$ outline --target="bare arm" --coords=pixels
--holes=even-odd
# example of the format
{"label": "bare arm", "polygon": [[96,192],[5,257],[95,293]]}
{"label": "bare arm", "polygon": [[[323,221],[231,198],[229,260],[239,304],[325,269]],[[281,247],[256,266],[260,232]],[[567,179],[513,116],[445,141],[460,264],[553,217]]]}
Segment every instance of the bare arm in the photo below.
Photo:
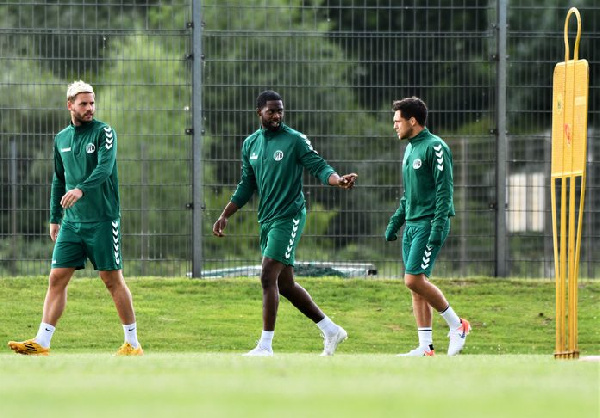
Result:
{"label": "bare arm", "polygon": [[224,231],[227,225],[228,219],[231,216],[238,210],[238,205],[230,201],[225,207],[222,213],[214,224],[213,227],[213,235],[220,237],[225,237]]}

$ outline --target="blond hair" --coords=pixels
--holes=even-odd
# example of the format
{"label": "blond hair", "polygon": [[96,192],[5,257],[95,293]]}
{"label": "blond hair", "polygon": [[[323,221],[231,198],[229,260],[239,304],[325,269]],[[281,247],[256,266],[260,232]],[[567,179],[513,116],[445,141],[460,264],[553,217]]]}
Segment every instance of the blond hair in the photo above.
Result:
{"label": "blond hair", "polygon": [[92,86],[88,84],[81,80],[78,80],[68,85],[67,94],[67,101],[73,102],[78,94],[83,93],[90,93],[95,94]]}

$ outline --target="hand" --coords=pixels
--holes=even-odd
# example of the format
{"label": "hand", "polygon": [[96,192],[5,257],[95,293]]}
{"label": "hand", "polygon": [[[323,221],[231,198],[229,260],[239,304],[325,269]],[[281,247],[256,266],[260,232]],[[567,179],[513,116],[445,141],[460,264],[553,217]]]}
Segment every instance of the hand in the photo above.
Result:
{"label": "hand", "polygon": [[359,176],[355,173],[349,173],[351,174],[346,174],[342,176],[338,179],[338,187],[345,189],[349,189],[353,188],[355,183],[356,179]]}
{"label": "hand", "polygon": [[430,236],[428,241],[428,245],[433,246],[441,246],[442,244],[442,231],[432,229],[430,233]]}
{"label": "hand", "polygon": [[83,195],[83,193],[80,189],[74,188],[76,189],[69,190],[61,199],[61,203],[60,201],[61,206],[65,209],[71,208]]}
{"label": "hand", "polygon": [[49,232],[51,240],[55,243],[60,229],[60,225],[58,224],[50,223],[50,228]]}
{"label": "hand", "polygon": [[385,233],[385,237],[386,241],[394,241],[398,239],[397,232],[398,231],[393,229],[396,229],[391,225],[389,225],[386,230]]}
{"label": "hand", "polygon": [[228,221],[226,217],[220,216],[213,226],[213,235],[217,236],[218,237],[224,237],[225,235],[223,232],[225,229]]}

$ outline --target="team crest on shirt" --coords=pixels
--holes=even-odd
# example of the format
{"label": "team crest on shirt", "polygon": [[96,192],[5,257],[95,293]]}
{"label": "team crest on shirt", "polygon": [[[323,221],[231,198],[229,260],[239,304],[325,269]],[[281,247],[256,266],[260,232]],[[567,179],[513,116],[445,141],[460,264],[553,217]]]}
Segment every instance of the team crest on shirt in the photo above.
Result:
{"label": "team crest on shirt", "polygon": [[273,157],[275,161],[279,161],[283,159],[284,155],[283,151],[279,150],[278,150],[274,153]]}
{"label": "team crest on shirt", "polygon": [[422,166],[422,161],[419,159],[417,159],[413,161],[413,166],[412,164],[413,169],[417,170],[418,169]]}
{"label": "team crest on shirt", "polygon": [[95,152],[95,145],[92,143],[88,143],[86,147],[86,153],[91,154]]}

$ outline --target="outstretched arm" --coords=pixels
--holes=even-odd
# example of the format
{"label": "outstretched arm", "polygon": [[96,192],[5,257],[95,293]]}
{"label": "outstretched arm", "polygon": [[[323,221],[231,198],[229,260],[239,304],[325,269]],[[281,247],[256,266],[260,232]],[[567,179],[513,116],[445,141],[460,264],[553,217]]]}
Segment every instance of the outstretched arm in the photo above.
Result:
{"label": "outstretched arm", "polygon": [[329,176],[328,181],[329,185],[336,186],[345,189],[352,189],[358,176],[356,173],[352,173],[341,176],[334,172]]}

